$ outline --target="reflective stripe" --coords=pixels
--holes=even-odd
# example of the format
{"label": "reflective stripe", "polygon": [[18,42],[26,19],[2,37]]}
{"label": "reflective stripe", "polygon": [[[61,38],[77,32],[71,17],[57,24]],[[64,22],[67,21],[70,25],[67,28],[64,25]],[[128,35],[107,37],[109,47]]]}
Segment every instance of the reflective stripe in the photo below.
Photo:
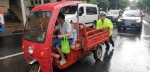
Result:
{"label": "reflective stripe", "polygon": [[111,36],[112,35],[113,25],[111,21],[109,19],[105,18],[103,24],[102,23],[101,19],[97,21],[96,29],[97,27],[98,29],[101,28],[106,27],[110,27],[109,33],[110,31],[109,36]]}

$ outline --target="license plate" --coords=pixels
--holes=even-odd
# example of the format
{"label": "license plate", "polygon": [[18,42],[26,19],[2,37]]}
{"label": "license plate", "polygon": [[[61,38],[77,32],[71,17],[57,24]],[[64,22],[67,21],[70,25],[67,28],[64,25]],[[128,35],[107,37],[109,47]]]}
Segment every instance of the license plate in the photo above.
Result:
{"label": "license plate", "polygon": [[132,24],[129,22],[125,22],[125,25],[130,26]]}

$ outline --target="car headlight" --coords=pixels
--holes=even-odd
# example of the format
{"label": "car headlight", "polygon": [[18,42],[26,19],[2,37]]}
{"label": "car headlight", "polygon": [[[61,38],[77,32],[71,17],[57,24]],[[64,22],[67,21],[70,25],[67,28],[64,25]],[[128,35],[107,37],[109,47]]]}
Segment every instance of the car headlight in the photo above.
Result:
{"label": "car headlight", "polygon": [[28,48],[28,52],[29,54],[33,54],[33,52],[34,52],[32,47],[30,45]]}
{"label": "car headlight", "polygon": [[118,18],[118,22],[121,22],[123,20],[119,19]]}
{"label": "car headlight", "polygon": [[140,19],[135,21],[138,22],[138,23],[142,21]]}

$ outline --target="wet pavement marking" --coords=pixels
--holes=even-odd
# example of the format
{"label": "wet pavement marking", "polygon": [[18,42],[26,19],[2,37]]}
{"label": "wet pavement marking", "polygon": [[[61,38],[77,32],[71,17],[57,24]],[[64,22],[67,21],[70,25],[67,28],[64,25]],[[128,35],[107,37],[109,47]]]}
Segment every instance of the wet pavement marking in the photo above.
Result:
{"label": "wet pavement marking", "polygon": [[2,57],[0,57],[0,61],[1,60],[13,57],[24,54],[24,52],[19,52],[21,53],[18,53],[6,56]]}

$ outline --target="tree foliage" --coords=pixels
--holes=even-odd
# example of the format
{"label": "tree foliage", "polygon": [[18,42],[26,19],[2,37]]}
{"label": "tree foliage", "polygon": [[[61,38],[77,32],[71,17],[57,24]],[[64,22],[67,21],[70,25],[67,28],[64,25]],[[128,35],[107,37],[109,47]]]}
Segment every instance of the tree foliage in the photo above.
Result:
{"label": "tree foliage", "polygon": [[136,4],[137,7],[142,9],[143,8],[147,7],[146,6],[150,8],[150,0],[138,0],[138,2]]}
{"label": "tree foliage", "polygon": [[129,2],[130,4],[129,0],[109,0],[110,4],[111,2],[110,7],[112,9],[123,9],[127,7],[128,5],[129,7]]}
{"label": "tree foliage", "polygon": [[122,9],[127,7],[128,5],[129,7],[129,2],[130,4],[129,0],[89,0],[87,1],[93,4],[97,4],[99,7],[104,9],[105,11],[108,6],[110,9]]}
{"label": "tree foliage", "polygon": [[150,8],[150,0],[143,0],[144,4],[148,7]]}
{"label": "tree foliage", "polygon": [[143,0],[138,0],[138,1],[135,6],[141,9],[145,8],[146,6],[146,5]]}
{"label": "tree foliage", "polygon": [[99,8],[103,8],[103,10],[106,10],[107,6],[108,8],[110,4],[108,0],[89,0],[89,3],[96,4],[97,4]]}

